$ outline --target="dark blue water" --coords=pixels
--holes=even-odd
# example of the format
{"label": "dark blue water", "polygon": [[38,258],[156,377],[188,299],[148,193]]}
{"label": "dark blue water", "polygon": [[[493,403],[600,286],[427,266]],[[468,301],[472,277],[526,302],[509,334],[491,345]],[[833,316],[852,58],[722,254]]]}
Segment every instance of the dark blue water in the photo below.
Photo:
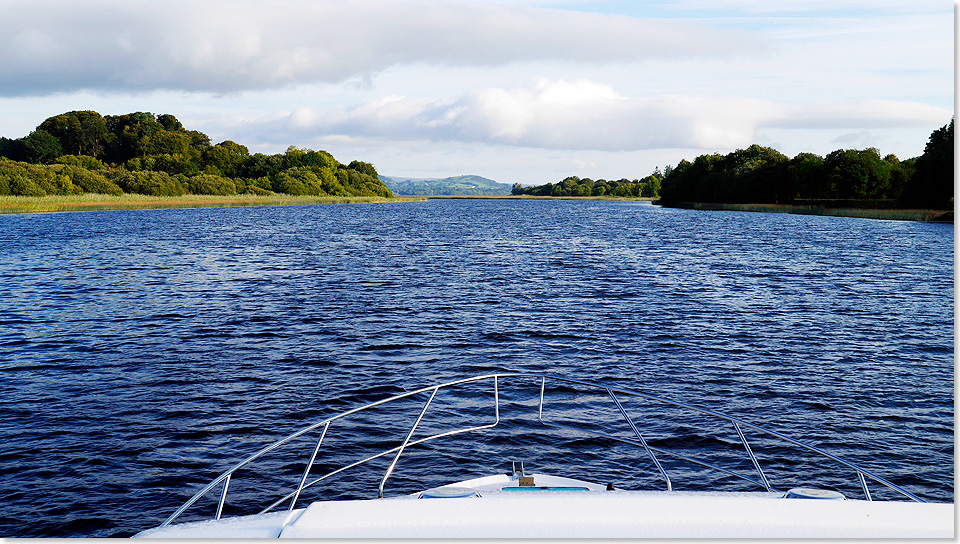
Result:
{"label": "dark blue water", "polygon": [[[260,446],[343,409],[429,384],[489,372],[514,370],[576,376],[681,399],[755,421],[848,458],[930,501],[953,501],[954,349],[954,234],[952,225],[784,215],[668,210],[641,203],[446,200],[403,204],[98,212],[0,217],[0,536],[126,536],[159,523],[204,483]],[[514,458],[526,459],[528,468],[575,467],[576,476],[606,478],[628,486],[633,473],[650,469],[622,452],[603,460],[612,444],[554,439],[529,452],[515,444],[526,428],[518,424],[506,436],[446,460],[473,476],[500,471]],[[396,485],[416,485],[417,475],[399,468]],[[680,447],[692,448],[709,440],[692,431]],[[695,486],[681,471],[674,478],[676,488]],[[769,463],[789,464],[786,455],[770,453]],[[584,447],[581,453],[554,453],[569,445]]]}

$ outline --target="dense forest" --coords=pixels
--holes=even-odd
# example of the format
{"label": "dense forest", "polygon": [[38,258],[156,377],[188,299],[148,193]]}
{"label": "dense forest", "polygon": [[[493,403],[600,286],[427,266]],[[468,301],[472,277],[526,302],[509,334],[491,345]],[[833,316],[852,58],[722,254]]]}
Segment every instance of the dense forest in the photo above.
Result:
{"label": "dense forest", "polygon": [[608,181],[571,176],[558,183],[529,187],[514,184],[513,195],[560,196],[606,196],[659,198],[661,203],[668,206],[686,202],[713,203],[762,203],[873,208],[906,208],[953,209],[954,178],[953,120],[949,124],[932,132],[922,156],[902,161],[892,154],[882,157],[876,148],[837,150],[824,157],[810,153],[801,153],[791,159],[774,149],[755,145],[726,154],[708,154],[699,156],[692,162],[683,159],[676,167],[667,166],[663,173],[658,169],[644,179]]}
{"label": "dense forest", "polygon": [[381,181],[373,165],[358,160],[344,166],[327,152],[291,147],[283,154],[267,155],[260,153],[250,154],[246,147],[229,140],[213,145],[204,133],[185,129],[173,115],[140,112],[114,116],[103,116],[93,111],[74,111],[48,118],[27,136],[16,139],[0,138],[0,195],[42,196],[91,193],[119,195],[127,192],[159,196],[181,196],[188,193],[217,195],[281,193],[302,196],[370,196],[393,197],[392,193]]}
{"label": "dense forest", "polygon": [[953,209],[954,177],[953,119],[949,124],[932,132],[922,156],[901,161],[893,154],[882,157],[877,148],[837,150],[824,157],[809,153],[801,153],[791,159],[773,149],[756,145],[724,155],[717,154],[701,155],[692,162],[682,161],[666,175],[662,184],[660,198],[663,205],[673,205],[684,202],[716,203],[759,203],[857,207],[862,208],[895,208]]}
{"label": "dense forest", "polygon": [[519,184],[513,184],[512,195],[553,196],[561,197],[594,196],[639,197],[650,197],[655,198],[659,196],[662,182],[664,178],[658,167],[651,175],[639,180],[631,180],[623,179],[612,181],[601,179],[595,181],[589,178],[580,178],[576,176],[569,176],[557,184],[549,183],[544,185],[531,187],[524,187]]}

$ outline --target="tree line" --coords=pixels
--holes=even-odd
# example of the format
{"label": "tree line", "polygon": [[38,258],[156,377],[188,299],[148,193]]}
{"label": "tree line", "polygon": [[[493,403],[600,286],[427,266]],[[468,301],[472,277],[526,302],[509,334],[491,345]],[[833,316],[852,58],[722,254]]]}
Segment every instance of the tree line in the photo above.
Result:
{"label": "tree line", "polygon": [[653,173],[641,179],[628,180],[624,178],[615,181],[602,179],[595,180],[571,176],[555,184],[551,183],[532,187],[523,187],[518,183],[513,185],[512,194],[519,195],[570,197],[586,196],[647,197],[657,198],[660,194],[661,186],[664,176],[658,167]]}
{"label": "tree line", "polygon": [[355,160],[347,165],[341,164],[329,153],[291,146],[282,154],[251,154],[247,147],[229,140],[213,145],[208,136],[198,131],[186,130],[174,115],[139,112],[105,117],[94,111],[73,111],[48,118],[25,137],[14,139],[0,137],[0,195],[42,196],[92,193],[118,195],[125,193],[137,193],[158,196],[181,196],[188,193],[218,195],[281,193],[302,196],[393,196],[370,163]]}
{"label": "tree line", "polygon": [[954,181],[953,119],[949,124],[933,131],[921,156],[903,161],[891,154],[882,157],[877,148],[837,150],[823,157],[810,153],[801,153],[791,159],[774,149],[755,145],[726,154],[708,154],[699,156],[692,162],[683,160],[663,179],[660,200],[663,205],[675,205],[682,202],[715,203],[755,203],[833,205],[867,208],[894,208],[953,209]]}
{"label": "tree line", "polygon": [[667,166],[662,173],[659,168],[643,179],[609,181],[571,176],[558,183],[529,187],[514,184],[512,194],[520,195],[577,197],[586,196],[651,197],[668,206],[684,203],[758,203],[889,208],[953,209],[954,166],[953,125],[952,119],[949,124],[932,132],[922,156],[900,161],[893,153],[882,157],[877,148],[836,150],[825,157],[810,153],[800,153],[792,159],[772,148],[755,145],[723,155],[719,153],[700,155],[692,162],[683,159],[676,167]]}

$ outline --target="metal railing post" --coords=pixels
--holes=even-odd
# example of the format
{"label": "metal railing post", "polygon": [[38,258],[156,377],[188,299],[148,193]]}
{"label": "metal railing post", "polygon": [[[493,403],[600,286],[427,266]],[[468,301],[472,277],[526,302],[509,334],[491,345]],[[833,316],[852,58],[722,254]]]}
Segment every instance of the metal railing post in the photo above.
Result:
{"label": "metal railing post", "polygon": [[615,402],[618,408],[645,449],[666,481],[668,491],[672,491],[672,484],[670,479],[661,465],[653,451],[649,447],[632,420],[625,411],[616,395],[608,388],[605,389]]}
{"label": "metal railing post", "polygon": [[870,493],[863,473],[859,471],[857,471],[858,476],[863,490],[867,501],[873,501]]}
{"label": "metal railing post", "polygon": [[314,462],[330,424],[328,421],[323,429],[323,430],[309,461],[306,466],[298,487],[291,501],[289,509],[290,511],[294,510],[295,505],[304,486],[306,480]]}
{"label": "metal railing post", "polygon": [[733,421],[735,427],[740,439],[759,474],[764,487],[768,492],[772,490],[764,473],[760,466],[758,461],[748,443],[739,425],[736,421]]}
{"label": "metal railing post", "polygon": [[543,412],[544,399],[545,381],[545,377],[541,377],[540,400],[539,407],[538,418],[542,424],[543,420],[542,416]]}
{"label": "metal railing post", "polygon": [[439,386],[434,388],[430,397],[427,401],[405,439],[387,470],[378,488],[378,498],[383,498],[383,492],[385,483],[393,471],[406,446],[409,442],[416,429],[423,417],[439,389]]}
{"label": "metal railing post", "polygon": [[495,424],[499,422],[500,417],[499,406],[499,393],[498,376],[494,374],[494,389],[495,411],[495,419],[496,423]]}
{"label": "metal railing post", "polygon": [[227,493],[228,488],[232,474],[231,474],[226,477],[218,504],[215,520],[219,520],[221,518],[222,510],[225,500]]}

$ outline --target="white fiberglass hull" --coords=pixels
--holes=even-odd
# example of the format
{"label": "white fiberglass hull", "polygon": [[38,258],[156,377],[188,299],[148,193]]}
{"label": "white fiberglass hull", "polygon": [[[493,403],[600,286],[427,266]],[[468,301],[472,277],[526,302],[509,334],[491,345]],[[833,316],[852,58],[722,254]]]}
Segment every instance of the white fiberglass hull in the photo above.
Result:
{"label": "white fiberglass hull", "polygon": [[952,538],[954,534],[954,508],[952,504],[849,500],[784,499],[782,493],[686,492],[606,490],[599,484],[534,474],[538,487],[523,489],[509,476],[490,476],[443,487],[477,490],[478,495],[460,498],[419,499],[420,494],[396,498],[348,501],[320,501],[293,511],[168,526],[139,533],[138,537],[161,538],[604,538],[848,538]]}

